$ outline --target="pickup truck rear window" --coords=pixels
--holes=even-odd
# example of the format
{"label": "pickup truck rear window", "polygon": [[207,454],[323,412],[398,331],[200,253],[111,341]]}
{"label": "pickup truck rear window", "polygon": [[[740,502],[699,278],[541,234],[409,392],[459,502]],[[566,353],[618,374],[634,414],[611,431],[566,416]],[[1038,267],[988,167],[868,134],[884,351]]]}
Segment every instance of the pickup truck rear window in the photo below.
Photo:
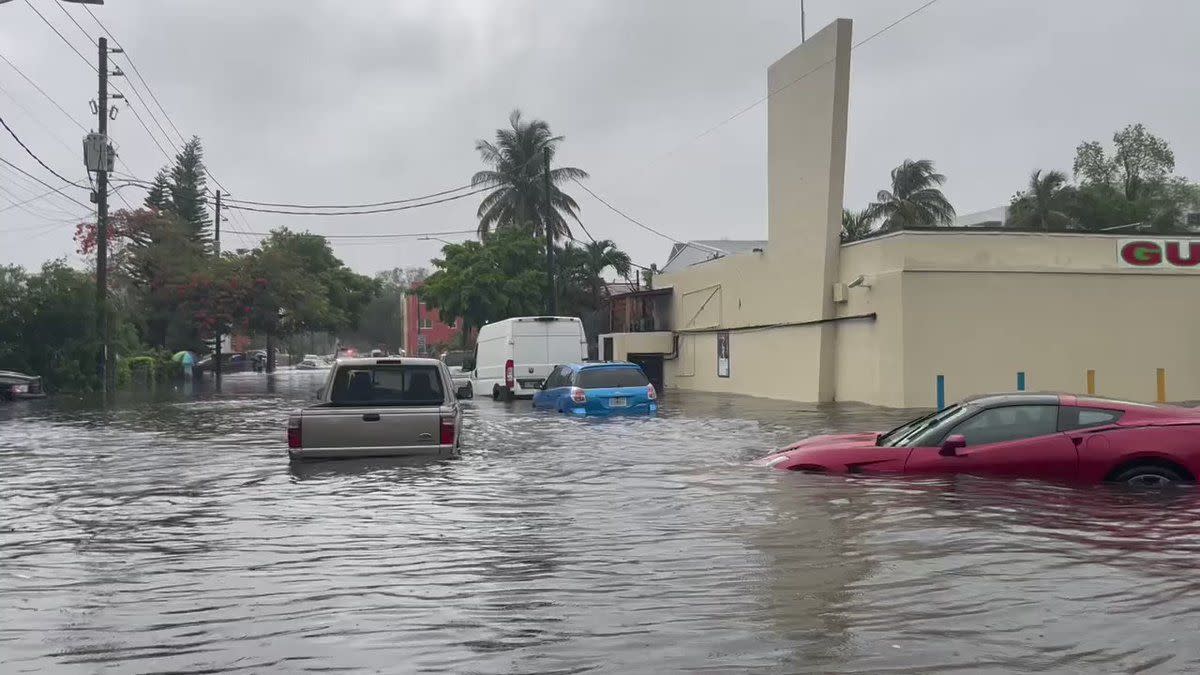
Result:
{"label": "pickup truck rear window", "polygon": [[596,368],[582,370],[577,376],[577,386],[584,389],[631,387],[644,387],[650,383],[640,368],[624,368]]}
{"label": "pickup truck rear window", "polygon": [[444,393],[438,367],[432,366],[375,365],[338,368],[331,392],[331,402],[335,405],[374,405],[425,406],[440,405],[444,400]]}

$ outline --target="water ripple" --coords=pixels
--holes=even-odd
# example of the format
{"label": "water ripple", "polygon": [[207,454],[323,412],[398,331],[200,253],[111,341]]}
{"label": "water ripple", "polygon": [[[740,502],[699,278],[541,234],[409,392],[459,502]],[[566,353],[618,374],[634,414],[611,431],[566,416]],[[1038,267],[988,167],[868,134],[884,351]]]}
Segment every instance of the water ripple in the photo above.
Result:
{"label": "water ripple", "polygon": [[1200,581],[1194,574],[1200,543],[1200,496],[1194,490],[1157,495],[967,478],[904,480],[794,475],[754,469],[745,461],[805,434],[891,426],[909,414],[857,406],[816,406],[703,395],[669,396],[658,418],[596,421],[535,414],[526,404],[469,403],[461,459],[365,460],[288,465],[280,422],[317,385],[311,374],[283,373],[271,379],[251,374],[227,377],[225,393],[170,391],[124,399],[106,409],[81,399],[0,406],[0,661],[4,672],[597,672],[738,671],[793,672],[1086,671],[1183,672],[1200,670]]}

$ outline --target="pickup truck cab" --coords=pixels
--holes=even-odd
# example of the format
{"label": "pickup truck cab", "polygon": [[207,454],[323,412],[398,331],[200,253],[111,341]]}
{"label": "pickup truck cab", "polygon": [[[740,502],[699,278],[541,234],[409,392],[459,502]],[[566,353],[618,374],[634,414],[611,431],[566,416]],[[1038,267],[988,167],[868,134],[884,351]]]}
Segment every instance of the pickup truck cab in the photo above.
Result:
{"label": "pickup truck cab", "polygon": [[384,456],[455,455],[459,450],[462,413],[448,370],[440,360],[428,358],[341,358],[334,364],[317,396],[319,402],[289,415],[287,435],[289,456],[293,459],[371,457]]}

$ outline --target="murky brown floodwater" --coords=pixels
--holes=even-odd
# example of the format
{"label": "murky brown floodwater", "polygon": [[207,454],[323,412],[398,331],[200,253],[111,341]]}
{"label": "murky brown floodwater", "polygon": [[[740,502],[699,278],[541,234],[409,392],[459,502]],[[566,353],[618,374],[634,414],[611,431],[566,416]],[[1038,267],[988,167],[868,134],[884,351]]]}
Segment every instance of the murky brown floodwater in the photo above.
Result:
{"label": "murky brown floodwater", "polygon": [[857,407],[826,408],[711,396],[674,396],[658,418],[582,421],[532,413],[526,404],[471,403],[462,458],[430,462],[364,461],[289,466],[283,450],[282,417],[317,385],[312,374],[281,373],[271,382],[252,374],[227,378],[224,395],[122,402],[107,412],[70,400],[0,406],[0,672],[252,672],[324,670],[483,672],[854,671],[1198,671],[1200,663],[1200,491],[1155,495],[973,479],[939,480],[844,479],[748,468],[745,461],[804,433],[891,426],[908,414]]}

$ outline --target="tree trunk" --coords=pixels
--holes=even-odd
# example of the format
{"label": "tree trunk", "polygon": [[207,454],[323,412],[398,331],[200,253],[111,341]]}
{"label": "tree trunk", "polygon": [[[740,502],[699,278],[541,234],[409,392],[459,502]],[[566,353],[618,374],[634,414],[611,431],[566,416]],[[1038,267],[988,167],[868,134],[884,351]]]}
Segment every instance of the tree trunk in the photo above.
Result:
{"label": "tree trunk", "polygon": [[267,348],[267,355],[265,368],[267,373],[271,373],[275,372],[276,361],[275,348],[272,332],[268,332],[266,336]]}

